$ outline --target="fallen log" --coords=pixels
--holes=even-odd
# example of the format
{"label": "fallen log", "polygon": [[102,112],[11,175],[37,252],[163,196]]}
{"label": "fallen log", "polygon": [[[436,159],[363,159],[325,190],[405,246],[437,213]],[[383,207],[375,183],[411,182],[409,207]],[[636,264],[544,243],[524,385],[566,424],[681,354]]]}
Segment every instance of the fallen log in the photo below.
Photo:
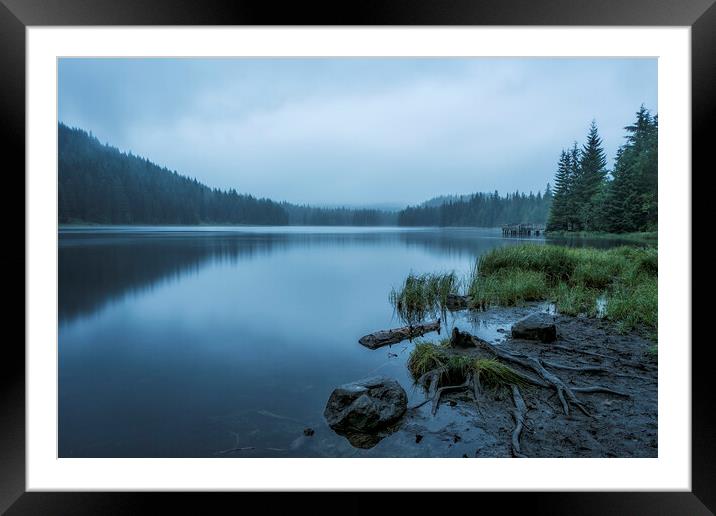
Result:
{"label": "fallen log", "polygon": [[366,335],[359,339],[359,343],[371,349],[376,349],[380,347],[400,342],[404,340],[412,339],[433,331],[440,333],[440,318],[436,321],[428,323],[380,331]]}

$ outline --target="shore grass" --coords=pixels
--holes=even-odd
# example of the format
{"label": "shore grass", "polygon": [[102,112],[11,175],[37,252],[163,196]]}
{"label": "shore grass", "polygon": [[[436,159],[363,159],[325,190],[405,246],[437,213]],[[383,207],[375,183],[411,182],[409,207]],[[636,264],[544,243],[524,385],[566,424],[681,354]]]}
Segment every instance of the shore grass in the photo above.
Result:
{"label": "shore grass", "polygon": [[596,232],[580,231],[582,232],[562,231],[549,231],[544,234],[548,238],[569,238],[606,239],[611,239],[637,241],[648,243],[656,243],[658,240],[658,231],[642,232],[618,233]]}
{"label": "shore grass", "polygon": [[496,359],[478,358],[468,355],[449,353],[449,340],[445,340],[438,343],[418,342],[411,353],[408,362],[408,368],[414,380],[418,380],[427,373],[438,368],[444,368],[439,380],[441,384],[460,384],[470,375],[475,375],[482,385],[497,388],[513,384],[524,386],[524,381],[510,366]]}
{"label": "shore grass", "polygon": [[621,331],[644,330],[652,340],[656,340],[658,305],[658,255],[655,247],[632,247],[624,246],[606,250],[587,248],[573,248],[551,245],[526,244],[495,249],[481,256],[468,283],[468,293],[474,306],[493,305],[511,306],[534,300],[554,301],[558,312],[570,315],[586,314],[593,317],[599,312],[598,303],[601,298],[605,306],[602,316],[617,323]]}
{"label": "shore grass", "polygon": [[513,306],[522,302],[542,299],[547,286],[545,274],[541,272],[514,268],[505,268],[485,276],[479,281],[471,281],[467,294],[477,305],[490,305]]}
{"label": "shore grass", "polygon": [[408,324],[415,324],[423,320],[429,315],[436,315],[446,310],[447,296],[460,290],[460,283],[457,275],[453,272],[437,274],[428,274],[416,275],[411,272],[399,289],[392,289],[389,296],[390,301],[400,318]]}

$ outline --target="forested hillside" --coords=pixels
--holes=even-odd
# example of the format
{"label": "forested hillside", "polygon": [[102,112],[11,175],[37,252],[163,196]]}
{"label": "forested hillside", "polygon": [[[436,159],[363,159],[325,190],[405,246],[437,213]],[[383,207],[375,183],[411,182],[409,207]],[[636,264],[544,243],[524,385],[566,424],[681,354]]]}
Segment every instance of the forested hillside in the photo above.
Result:
{"label": "forested hillside", "polygon": [[569,150],[562,150],[555,179],[554,198],[547,229],[551,231],[593,231],[618,233],[627,232],[653,231],[657,230],[658,194],[658,118],[642,106],[636,114],[636,120],[632,125],[626,126],[626,142],[618,151],[612,172],[607,171],[607,162],[596,124],[592,122],[586,143],[580,148],[575,142]]}
{"label": "forested hillside", "polygon": [[458,226],[493,227],[510,223],[546,223],[552,200],[552,194],[549,184],[544,192],[526,194],[518,192],[501,197],[497,191],[491,194],[487,193],[477,193],[462,200],[449,201],[439,205],[423,205],[407,208],[398,213],[398,224],[402,226]]}
{"label": "forested hillside", "polygon": [[210,188],[197,181],[160,167],[145,159],[103,144],[87,132],[60,124],[58,134],[59,222],[87,222],[107,224],[199,224],[203,223],[277,225],[288,225],[288,214],[279,204],[267,199],[260,199],[232,190],[225,191]]}
{"label": "forested hillside", "polygon": [[397,213],[373,209],[337,208],[316,207],[291,204],[285,202],[281,204],[288,214],[290,225],[340,226],[373,226],[396,225]]}

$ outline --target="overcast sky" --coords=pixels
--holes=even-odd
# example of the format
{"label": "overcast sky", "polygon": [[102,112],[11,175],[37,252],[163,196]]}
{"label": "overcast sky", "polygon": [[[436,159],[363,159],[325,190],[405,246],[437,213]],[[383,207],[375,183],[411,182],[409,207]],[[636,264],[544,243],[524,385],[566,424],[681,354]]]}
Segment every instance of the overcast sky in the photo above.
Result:
{"label": "overcast sky", "polygon": [[618,146],[623,143],[624,129],[642,103],[653,112],[657,111],[657,59],[432,58],[318,59],[61,59],[59,65],[59,120],[92,132],[98,139],[211,185],[298,203],[360,205],[380,203],[414,204],[438,195],[482,191],[541,191],[553,177],[560,151],[576,140],[582,144],[592,118],[596,120],[611,164]]}

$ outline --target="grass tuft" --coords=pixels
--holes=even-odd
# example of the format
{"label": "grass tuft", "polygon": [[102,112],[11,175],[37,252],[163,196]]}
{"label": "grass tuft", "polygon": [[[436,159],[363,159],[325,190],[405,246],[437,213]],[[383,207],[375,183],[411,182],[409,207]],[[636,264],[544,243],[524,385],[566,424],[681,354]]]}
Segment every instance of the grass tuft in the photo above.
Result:
{"label": "grass tuft", "polygon": [[473,371],[478,377],[482,384],[491,387],[505,387],[514,384],[518,386],[525,386],[526,384],[523,378],[516,373],[511,367],[495,359],[489,359],[484,358],[473,361]]}
{"label": "grass tuft", "polygon": [[435,316],[439,313],[444,313],[446,309],[447,298],[449,294],[457,293],[460,287],[460,283],[455,272],[439,274],[428,274],[416,275],[411,272],[400,289],[392,289],[389,299],[400,318],[405,322],[412,325],[420,322],[428,316]]}
{"label": "grass tuft", "polygon": [[426,373],[437,368],[447,365],[448,359],[445,346],[437,345],[427,342],[417,341],[414,348],[409,357],[407,365],[410,372],[414,379],[418,379]]}
{"label": "grass tuft", "polygon": [[469,355],[449,353],[444,342],[436,344],[425,342],[418,342],[410,355],[408,362],[408,367],[413,379],[417,380],[430,371],[444,366],[445,370],[441,375],[440,380],[441,384],[460,384],[471,374],[477,375],[482,384],[491,387],[500,387],[515,384],[519,386],[524,386],[526,382],[511,367],[498,360],[482,358],[477,359]]}

